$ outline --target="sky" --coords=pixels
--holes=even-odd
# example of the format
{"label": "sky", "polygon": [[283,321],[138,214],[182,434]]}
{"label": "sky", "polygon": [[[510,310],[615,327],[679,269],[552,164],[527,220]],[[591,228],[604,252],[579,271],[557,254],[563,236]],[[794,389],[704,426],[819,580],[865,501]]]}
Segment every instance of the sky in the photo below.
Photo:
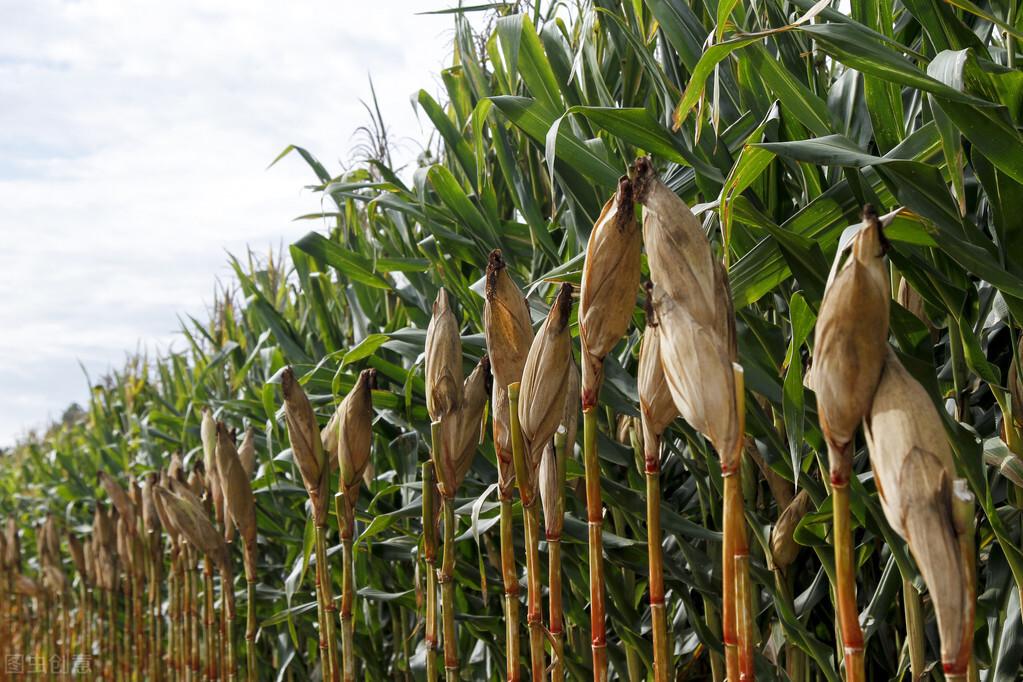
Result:
{"label": "sky", "polygon": [[451,16],[414,14],[455,4],[451,0],[378,0],[374,2],[181,0],[0,0],[0,195],[0,448],[59,417],[71,402],[85,403],[89,389],[82,367],[94,380],[138,349],[156,353],[185,346],[177,331],[179,315],[204,315],[217,279],[230,280],[227,252],[243,254],[246,243],[261,254],[291,243],[317,224],[292,218],[320,209],[318,196],[302,188],[315,178],[296,154],[268,169],[269,164],[288,143],[307,147],[334,173],[358,141],[353,133],[369,119],[361,101],[369,101],[371,75],[388,129],[399,146],[396,159],[413,161],[428,130],[417,118],[409,99],[421,87],[440,95],[439,71],[450,61]]}

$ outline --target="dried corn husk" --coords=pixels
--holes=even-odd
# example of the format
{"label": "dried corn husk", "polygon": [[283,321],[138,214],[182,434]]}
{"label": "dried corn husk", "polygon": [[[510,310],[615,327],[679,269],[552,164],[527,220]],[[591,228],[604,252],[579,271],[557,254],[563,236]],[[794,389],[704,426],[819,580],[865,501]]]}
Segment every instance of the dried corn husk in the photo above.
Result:
{"label": "dried corn husk", "polygon": [[[192,492],[194,496],[200,499],[206,498],[207,502],[211,502],[207,493],[208,488],[205,473],[205,469],[201,461],[195,463],[193,469],[188,475],[186,483],[188,489]],[[209,510],[212,514],[212,504],[209,503]]]}
{"label": "dried corn husk", "polygon": [[655,463],[659,464],[659,440],[662,433],[678,414],[661,362],[661,330],[652,307],[648,306],[647,326],[642,339],[639,354],[637,377],[637,384],[641,414],[641,422],[647,470]]}
{"label": "dried corn husk", "polygon": [[771,549],[773,561],[776,567],[784,569],[791,565],[797,557],[800,547],[793,537],[794,530],[802,519],[812,506],[812,500],[806,490],[801,490],[783,510],[772,530],[771,537]]}
{"label": "dried corn husk", "polygon": [[99,474],[99,479],[101,484],[106,491],[112,503],[128,526],[129,532],[135,533],[137,515],[136,506],[132,501],[128,494],[110,475],[102,471]]}
{"label": "dried corn husk", "polygon": [[[180,532],[174,524],[163,505],[162,500],[153,489],[152,494],[154,508],[160,520],[162,527],[167,530],[173,544],[177,544],[179,538]],[[165,488],[169,489],[171,485],[171,478],[165,469],[161,474],[158,484]]]}
{"label": "dried corn husk", "polygon": [[187,477],[186,477],[182,460],[179,453],[176,452],[171,455],[170,462],[167,468],[167,476],[184,483]]}
{"label": "dried corn husk", "polygon": [[547,443],[543,450],[538,475],[538,490],[541,500],[546,537],[551,540],[560,538],[564,523],[564,463],[558,456],[555,443],[560,440],[563,426],[559,426],[554,439]]}
{"label": "dried corn husk", "polygon": [[954,464],[940,416],[923,387],[907,372],[893,352],[888,350],[883,372],[864,425],[873,469],[884,513],[893,529],[906,540],[930,592],[935,608],[942,645],[942,660],[947,662],[959,656],[965,628],[973,625],[963,621],[973,599],[967,594],[965,569],[961,561],[957,536],[952,515],[951,485],[955,475]]}
{"label": "dried corn husk", "polygon": [[337,427],[338,421],[338,412],[335,410],[328,420],[326,425],[321,429],[320,434],[321,445],[323,450],[326,455],[329,465],[331,471],[336,470],[338,466],[337,453],[337,449],[338,431]]}
{"label": "dried corn husk", "polygon": [[86,538],[82,544],[82,549],[84,557],[84,571],[81,575],[87,586],[91,588],[97,585],[97,579],[96,556],[95,546],[91,538]]}
{"label": "dried corn husk", "polygon": [[657,289],[678,302],[684,301],[690,315],[706,329],[728,339],[728,325],[735,325],[729,310],[723,309],[720,292],[721,266],[714,258],[708,241],[699,221],[686,204],[658,178],[649,159],[641,158],[633,166],[633,186],[635,199],[644,206],[643,233],[652,282]]}
{"label": "dried corn husk", "polygon": [[890,293],[883,258],[881,223],[870,206],[864,209],[864,225],[854,239],[851,255],[827,288],[816,324],[814,356],[809,382],[817,397],[818,414],[822,430],[828,443],[832,478],[847,479],[851,461],[847,446],[852,440],[859,424],[868,411],[884,365],[887,347]]}
{"label": "dried corn husk", "polygon": [[491,251],[486,272],[484,319],[484,330],[495,385],[503,389],[510,384],[521,380],[522,372],[533,336],[531,320],[527,303],[520,289],[512,280],[499,250]]}
{"label": "dried corn husk", "polygon": [[113,520],[110,514],[107,513],[102,506],[98,505],[94,511],[93,532],[93,537],[98,546],[109,550],[113,549],[115,540]]}
{"label": "dried corn husk", "polygon": [[207,408],[202,410],[202,416],[200,433],[203,450],[203,461],[206,488],[209,498],[208,503],[212,506],[217,524],[223,528],[225,540],[229,542],[233,539],[233,526],[226,508],[222,483],[216,455],[217,439],[217,422],[213,417],[210,410]]}
{"label": "dried corn husk", "polygon": [[38,558],[42,564],[60,564],[60,551],[58,533],[56,527],[56,522],[53,516],[48,514],[43,523],[38,529],[36,534],[37,554]]}
{"label": "dried corn husk", "polygon": [[453,497],[470,469],[480,443],[483,424],[483,416],[487,401],[491,376],[489,358],[484,356],[463,384],[463,397],[461,407],[457,413],[449,418],[451,421],[442,425],[450,446],[445,448],[440,464],[444,469],[443,474],[438,476],[440,493],[446,497]]}
{"label": "dried corn husk", "polygon": [[281,383],[285,401],[285,418],[291,442],[294,460],[298,466],[313,508],[314,523],[318,526],[326,526],[328,512],[328,480],[326,476],[326,461],[323,451],[319,427],[311,405],[304,391],[295,378],[293,371],[290,367],[283,370]]}
{"label": "dried corn husk", "polygon": [[200,427],[200,438],[202,446],[203,456],[203,462],[207,476],[216,476],[216,466],[215,451],[217,440],[217,426],[211,412],[208,408],[203,408],[202,413]]}
{"label": "dried corn husk", "polygon": [[370,453],[372,441],[372,422],[373,418],[372,395],[376,372],[372,368],[361,372],[353,388],[341,402],[335,414],[337,437],[334,447],[337,453],[340,467],[340,488],[344,498],[346,521],[343,531],[351,529],[351,525],[354,521],[354,510],[364,472],[370,461]]}
{"label": "dried corn husk", "polygon": [[187,487],[172,483],[173,491],[158,486],[154,487],[154,493],[159,497],[172,523],[191,544],[222,568],[227,567],[228,557],[227,546],[221,534],[215,529],[199,499],[195,497]]}
{"label": "dried corn husk", "polygon": [[234,448],[236,433],[232,430],[228,430],[224,424],[219,420],[215,422],[213,467],[216,472],[215,476],[207,476],[207,487],[210,499],[207,503],[212,503],[216,524],[223,532],[224,538],[227,543],[232,543],[236,524],[231,517],[230,508],[227,501],[226,485],[223,479],[223,474],[220,464],[219,442],[222,428],[226,437]]}
{"label": "dried corn husk", "polygon": [[502,499],[510,499],[513,494],[515,472],[512,454],[509,407],[507,385],[521,380],[522,372],[533,337],[530,314],[526,300],[518,286],[514,283],[499,250],[490,253],[486,273],[484,328],[493,381],[492,393],[493,433],[498,470],[498,485]]}
{"label": "dried corn husk", "polygon": [[729,358],[733,363],[737,363],[738,357],[733,300],[727,270],[722,262],[716,261],[715,297],[717,308],[717,322],[716,327]]}
{"label": "dried corn husk", "polygon": [[893,351],[888,350],[883,373],[872,406],[864,424],[872,465],[880,495],[882,508],[892,528],[904,537],[904,530],[901,525],[902,511],[906,506],[902,499],[904,490],[896,485],[900,478],[905,458],[915,448],[926,450],[934,456],[937,462],[938,473],[943,471],[950,484],[955,477],[954,462],[940,416],[925,390],[906,370]]}
{"label": "dried corn husk", "polygon": [[230,541],[233,535],[233,527],[225,511],[224,495],[219,472],[215,450],[217,445],[217,423],[214,419],[210,410],[206,408],[202,412],[200,433],[203,451],[203,463],[205,471],[206,485],[217,523],[224,529],[225,539]]}
{"label": "dried corn husk", "polygon": [[157,482],[157,474],[151,473],[144,478],[141,489],[142,512],[143,526],[146,533],[150,535],[158,535],[161,529],[161,522],[155,504],[152,488]]}
{"label": "dried corn husk", "polygon": [[246,544],[254,544],[256,540],[256,523],[255,502],[249,478],[243,468],[231,434],[222,422],[217,422],[215,456],[230,520],[235,524]]}
{"label": "dried corn husk", "polygon": [[208,476],[207,484],[208,498],[207,503],[213,511],[216,526],[222,529],[225,541],[229,543],[233,541],[234,533],[234,525],[230,518],[226,505],[225,495],[223,487],[223,483],[218,469],[217,474],[213,477]]}
{"label": "dried corn husk", "polygon": [[[544,518],[546,537],[551,540],[560,538],[564,524],[565,504],[564,500],[567,462],[573,451],[576,437],[580,404],[579,397],[581,382],[580,374],[573,359],[565,391],[561,420],[553,440],[548,442],[543,451],[538,476],[538,486]],[[559,443],[563,443],[563,452],[557,447]]]}
{"label": "dried corn husk", "polygon": [[237,528],[243,540],[244,546],[244,564],[247,581],[256,580],[256,561],[257,525],[255,501],[248,473],[245,470],[235,446],[233,437],[223,423],[217,422],[217,442],[215,454],[230,520]]}
{"label": "dried corn husk", "polygon": [[370,449],[372,438],[372,421],[373,417],[372,392],[375,382],[376,370],[368,369],[361,372],[353,388],[340,404],[336,413],[337,419],[337,443],[335,447],[339,454],[342,483],[346,494],[355,497],[363,475],[370,462]]}
{"label": "dried corn husk", "polygon": [[254,431],[251,427],[247,427],[244,433],[241,444],[238,449],[239,458],[247,477],[251,480],[255,471],[256,461],[256,452],[254,436]]}
{"label": "dried corn husk", "polygon": [[55,595],[61,595],[67,590],[67,579],[64,573],[60,555],[60,541],[55,519],[52,515],[48,515],[37,532],[37,552],[45,588]]}
{"label": "dried corn husk", "polygon": [[42,590],[38,583],[27,576],[19,573],[15,577],[15,581],[14,586],[16,594],[30,598],[39,598],[42,594]]}
{"label": "dried corn husk", "polygon": [[67,578],[60,565],[47,564],[42,567],[42,572],[43,584],[48,591],[58,598],[67,591],[68,583]]}
{"label": "dried corn husk", "polygon": [[81,540],[75,534],[68,532],[67,537],[69,552],[76,571],[83,583],[89,584],[88,570],[86,566],[85,548]]}
{"label": "dried corn husk", "polygon": [[[128,485],[126,491],[135,507],[138,514],[140,512],[142,503],[141,490],[141,486],[137,477],[133,474],[129,474]],[[138,521],[141,517],[139,515],[137,519]]]}
{"label": "dried corn husk", "polygon": [[224,530],[226,540],[230,541],[233,536],[233,528],[231,522],[226,513],[223,489],[216,456],[217,438],[217,423],[213,418],[209,409],[203,409],[200,434],[203,450],[203,463],[205,471],[206,486],[217,522]]}
{"label": "dried corn husk", "polygon": [[492,411],[494,447],[498,468],[498,483],[499,493],[503,499],[511,499],[514,492],[514,478],[515,474],[511,438],[509,404],[507,388],[499,385],[495,380],[492,389],[491,407]]}
{"label": "dried corn husk", "polygon": [[116,549],[116,553],[125,569],[126,572],[131,575],[135,575],[134,557],[134,553],[131,546],[131,541],[127,525],[123,517],[118,516],[114,522],[115,527]]}
{"label": "dried corn husk", "polygon": [[729,351],[718,337],[690,315],[688,309],[678,304],[672,297],[654,289],[653,306],[659,326],[661,361],[666,381],[679,414],[694,428],[708,438],[717,451],[724,471],[737,471],[741,439],[736,411],[735,383],[732,363]]}
{"label": "dried corn husk", "polygon": [[563,418],[565,399],[564,392],[570,380],[569,376],[573,369],[571,338],[569,325],[572,297],[572,286],[566,283],[562,285],[547,317],[534,338],[524,367],[518,402],[518,415],[525,448],[526,468],[533,480],[525,482],[527,491],[535,491],[537,474],[543,450],[552,438]]}
{"label": "dried corn husk", "polygon": [[95,567],[96,583],[99,588],[106,591],[114,590],[116,584],[116,567],[115,562],[116,540],[116,533],[113,512],[107,513],[101,506],[97,505],[94,515],[93,532],[93,546],[96,556]]}
{"label": "dried corn husk", "polygon": [[582,276],[578,316],[579,322],[579,334],[582,348],[582,401],[584,410],[595,405],[603,375],[603,360],[627,331],[635,305],[635,299],[640,280],[640,255],[642,236],[635,217],[631,182],[623,177],[619,181],[616,193],[605,205],[589,237]]}
{"label": "dried corn husk", "polygon": [[449,305],[447,292],[442,288],[438,293],[433,308],[433,314],[427,330],[425,349],[426,398],[428,411],[433,421],[437,421],[457,411],[461,405],[463,376],[462,365],[462,353],[459,326]]}

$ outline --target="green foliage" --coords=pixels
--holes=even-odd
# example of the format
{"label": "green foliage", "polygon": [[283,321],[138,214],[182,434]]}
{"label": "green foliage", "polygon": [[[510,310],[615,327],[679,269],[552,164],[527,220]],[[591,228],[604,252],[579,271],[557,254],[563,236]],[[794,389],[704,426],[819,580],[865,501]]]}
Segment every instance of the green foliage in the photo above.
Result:
{"label": "green foliage", "polygon": [[[785,641],[806,653],[813,678],[837,680],[834,610],[828,591],[830,506],[819,472],[826,456],[811,393],[803,388],[803,359],[812,347],[812,326],[839,237],[867,202],[884,211],[906,207],[888,231],[894,285],[903,277],[923,297],[928,324],[893,305],[891,335],[906,364],[942,407],[958,468],[979,500],[976,654],[986,680],[1016,680],[1023,655],[1019,591],[1023,581],[1023,492],[990,463],[1023,451],[1010,421],[1009,373],[1023,310],[1023,143],[1023,73],[1014,68],[1020,29],[1017,2],[853,0],[851,17],[806,0],[747,3],[670,0],[593,0],[573,8],[501,4],[464,9],[498,14],[491,28],[475,33],[462,12],[454,12],[454,57],[439,98],[420,90],[414,100],[436,130],[425,165],[410,173],[389,167],[386,152],[337,177],[304,149],[287,147],[308,163],[328,211],[312,216],[331,227],[296,241],[287,253],[231,259],[237,281],[218,292],[208,320],[183,320],[187,351],[157,358],[138,357],[96,385],[84,414],[0,459],[0,508],[27,529],[48,509],[75,529],[86,524],[99,493],[97,471],[140,476],[180,452],[189,466],[199,455],[199,409],[208,406],[230,426],[256,428],[259,541],[259,658],[307,679],[317,660],[307,500],[289,451],[276,376],[293,364],[323,423],[364,366],[378,370],[373,478],[358,505],[356,644],[367,679],[392,679],[410,669],[422,674],[419,464],[428,457],[429,429],[421,370],[425,328],[438,287],[445,286],[460,310],[467,369],[483,353],[481,279],[489,250],[500,247],[539,316],[556,282],[578,280],[586,237],[618,178],[637,155],[652,154],[665,179],[699,213],[719,255],[728,263],[747,385],[747,428],[760,462],[746,482],[759,649],[757,667],[762,679],[787,679],[773,663]],[[707,443],[679,421],[666,438],[662,506],[669,624],[677,669],[702,680],[721,645],[714,611],[720,602],[720,469]],[[605,540],[611,664],[624,675],[628,647],[651,669],[642,473],[632,448],[613,441],[618,416],[638,414],[634,379],[640,324],[608,359],[600,451],[608,516]],[[455,506],[460,520],[456,580],[463,661],[471,679],[497,679],[504,669],[494,452],[489,442],[482,449]],[[901,679],[907,671],[899,571],[923,589],[911,559],[882,516],[864,447],[856,453],[853,504],[860,608],[866,622],[868,679]],[[585,517],[582,495],[569,494],[564,546],[568,670],[584,677],[589,664]],[[803,553],[785,576],[772,574],[767,539],[781,509],[764,471],[810,493],[815,505],[795,531]],[[571,461],[568,486],[581,491],[581,463]],[[937,635],[930,628],[927,659],[937,659]]]}

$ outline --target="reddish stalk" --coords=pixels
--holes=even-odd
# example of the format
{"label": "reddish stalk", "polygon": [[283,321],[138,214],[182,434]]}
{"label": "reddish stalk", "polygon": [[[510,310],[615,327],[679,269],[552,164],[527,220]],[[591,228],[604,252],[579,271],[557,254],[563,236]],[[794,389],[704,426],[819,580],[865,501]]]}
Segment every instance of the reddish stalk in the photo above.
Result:
{"label": "reddish stalk", "polygon": [[[725,648],[726,676],[730,680],[744,680],[749,681],[754,679],[754,637],[752,617],[752,585],[749,574],[749,554],[744,513],[744,504],[741,486],[742,451],[744,437],[740,437],[736,445],[736,451],[732,459],[735,463],[734,469],[722,466],[723,486],[723,543],[722,566],[723,592],[723,620],[722,629]],[[738,430],[740,436],[745,430],[744,374],[741,367],[733,362]]]}
{"label": "reddish stalk", "polygon": [[215,616],[213,586],[213,577],[212,564],[208,556],[203,561],[205,608],[204,614],[205,618],[206,666],[206,678],[212,680],[217,680],[217,672],[216,657],[217,647],[215,631]]}
{"label": "reddish stalk", "polygon": [[722,547],[722,632],[725,651],[726,676],[727,680],[739,680],[738,642],[737,631],[735,566],[734,559],[735,539],[732,531],[733,525],[730,518],[734,506],[731,502],[737,495],[741,495],[740,481],[735,472],[723,471],[723,497],[724,523]]}
{"label": "reddish stalk", "polygon": [[661,492],[660,481],[660,438],[648,438],[644,445],[647,515],[647,538],[649,573],[649,595],[653,640],[654,676],[655,682],[667,682],[671,663],[668,640],[663,567],[662,535],[660,513]]}
{"label": "reddish stalk", "polygon": [[850,502],[848,478],[834,473],[831,478],[832,487],[835,558],[836,568],[836,601],[838,609],[838,619],[843,643],[847,682],[861,682],[865,681],[864,656],[864,638],[859,622],[859,615],[855,594],[855,567],[850,517]]}
{"label": "reddish stalk", "polygon": [[256,630],[255,607],[255,593],[256,581],[247,578],[247,613],[245,639],[246,639],[246,678],[248,682],[256,682],[257,678],[256,667],[256,653],[255,648]]}
{"label": "reddish stalk", "polygon": [[[755,675],[754,668],[754,631],[752,613],[752,585],[749,572],[749,551],[747,543],[745,524],[735,529],[736,541],[733,547],[734,552],[733,559],[735,569],[736,619],[738,646],[739,680],[753,680]],[[732,503],[738,505],[738,509],[733,513],[733,517],[744,521],[743,502],[741,494]]]}
{"label": "reddish stalk", "polygon": [[[563,682],[565,678],[564,645],[564,629],[560,523],[553,530],[548,519],[546,537],[548,550],[549,630],[552,648],[552,657],[551,676],[552,682]],[[555,434],[554,445],[558,467],[558,509],[562,515],[565,507],[565,464],[567,460],[567,449],[572,446],[568,443],[566,430],[562,428]]]}
{"label": "reddish stalk", "polygon": [[588,530],[588,553],[591,618],[591,642],[594,682],[605,682],[608,678],[608,666],[605,616],[606,612],[604,584],[605,585],[602,544],[603,515],[600,485],[600,470],[597,452],[597,440],[596,405],[583,405],[584,442],[584,473],[585,477]]}
{"label": "reddish stalk", "polygon": [[223,678],[232,682],[237,681],[237,668],[236,651],[234,637],[234,623],[236,616],[236,608],[233,583],[233,574],[229,562],[220,568],[221,590],[220,646],[223,653],[221,674]]}
{"label": "reddish stalk", "polygon": [[423,481],[422,504],[424,559],[426,566],[426,582],[427,586],[425,624],[426,658],[427,678],[428,682],[434,682],[437,678],[437,595],[438,589],[436,575],[436,524],[434,502],[435,489],[432,462],[425,462],[423,466]]}
{"label": "reddish stalk", "polygon": [[948,682],[975,682],[978,678],[976,659],[973,655],[974,625],[976,602],[976,556],[974,511],[975,499],[965,479],[957,479],[953,484],[952,507],[954,523],[958,541],[960,557],[964,570],[966,581],[964,608],[966,615],[964,619],[960,646],[954,661],[942,663]]}
{"label": "reddish stalk", "polygon": [[186,578],[190,583],[190,601],[189,605],[190,629],[190,659],[192,680],[198,680],[201,676],[202,663],[200,637],[201,623],[199,596],[200,569],[197,563],[196,549],[188,548],[188,565],[193,566],[192,570],[186,570]]}
{"label": "reddish stalk", "polygon": [[126,570],[123,579],[123,613],[124,617],[122,639],[123,644],[122,653],[122,674],[124,679],[130,679],[131,672],[136,664],[133,634],[133,615],[134,611],[132,603],[131,584],[131,579]]}
{"label": "reddish stalk", "polygon": [[458,641],[454,613],[454,577],[455,561],[454,548],[455,528],[454,499],[445,497],[442,502],[444,530],[442,563],[438,578],[442,591],[443,644],[445,668],[445,677],[448,682],[457,682],[459,675]]}
{"label": "reddish stalk", "polygon": [[513,502],[510,494],[505,495],[502,491],[500,508],[501,559],[506,623],[507,668],[506,675],[508,682],[517,682],[521,679],[519,626],[520,620],[519,614],[520,610],[519,601],[520,590],[514,552],[514,523],[512,513]]}
{"label": "reddish stalk", "polygon": [[336,632],[336,616],[337,608],[334,603],[331,574],[327,560],[326,535],[326,526],[320,525],[315,528],[315,543],[317,559],[317,578],[318,582],[317,591],[322,600],[323,620],[326,628],[321,634],[321,640],[324,646],[329,679],[333,682],[340,682],[340,670],[337,659]]}
{"label": "reddish stalk", "polygon": [[345,524],[341,538],[343,553],[343,568],[341,606],[340,612],[342,629],[342,675],[345,682],[354,682],[355,678],[354,623],[353,609],[354,597],[354,574],[355,570],[354,555],[354,524]]}
{"label": "reddish stalk", "polygon": [[522,504],[525,530],[527,587],[527,625],[529,632],[531,668],[531,678],[538,681],[546,679],[546,672],[542,608],[542,587],[540,582],[539,539],[539,509],[537,505],[538,497],[529,487],[530,478],[527,474],[523,441],[518,414],[519,382],[508,385],[509,408],[513,455]]}

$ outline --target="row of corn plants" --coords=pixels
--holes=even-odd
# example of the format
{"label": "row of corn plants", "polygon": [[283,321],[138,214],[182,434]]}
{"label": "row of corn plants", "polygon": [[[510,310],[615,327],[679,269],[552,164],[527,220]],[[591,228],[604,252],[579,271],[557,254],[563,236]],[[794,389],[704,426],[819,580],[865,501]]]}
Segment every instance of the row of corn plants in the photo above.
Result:
{"label": "row of corn plants", "polygon": [[412,99],[429,133],[415,168],[394,168],[378,109],[351,164],[336,175],[301,146],[284,149],[309,165],[324,209],[300,219],[315,228],[281,252],[231,258],[234,280],[217,288],[207,316],[182,320],[183,349],[156,357],[139,355],[93,383],[89,403],[0,456],[0,653],[7,664],[59,678],[76,671],[111,680],[573,679],[1016,680],[1023,661],[1023,391],[1018,368],[1023,291],[1023,217],[1013,208],[1023,194],[1023,74],[1015,67],[1021,31],[1018,2],[922,0],[784,1],[595,0],[576,3],[496,3],[453,10],[452,65],[440,73],[441,96],[422,89]]}

